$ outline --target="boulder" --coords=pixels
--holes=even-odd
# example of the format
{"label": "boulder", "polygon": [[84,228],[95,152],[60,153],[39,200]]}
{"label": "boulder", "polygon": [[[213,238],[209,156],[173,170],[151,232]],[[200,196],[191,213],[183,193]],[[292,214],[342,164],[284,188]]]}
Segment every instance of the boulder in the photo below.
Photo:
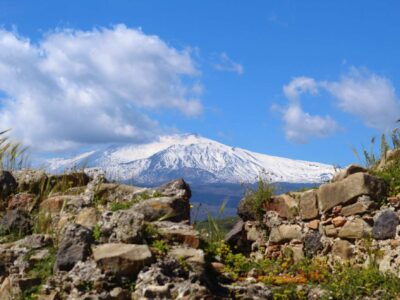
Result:
{"label": "boulder", "polygon": [[58,213],[62,210],[77,213],[84,205],[84,201],[82,197],[82,196],[65,195],[61,195],[59,196],[55,196],[48,198],[44,200],[40,203],[40,212]]}
{"label": "boulder", "polygon": [[305,235],[304,240],[304,252],[306,256],[306,257],[310,258],[314,256],[317,252],[323,248],[323,244],[321,242],[321,234],[317,231],[310,231]]}
{"label": "boulder", "polygon": [[341,170],[335,174],[332,180],[332,182],[335,182],[340,181],[344,179],[353,174],[358,173],[367,173],[368,171],[368,170],[361,166],[355,164],[351,164],[346,168]]}
{"label": "boulder", "polygon": [[25,169],[27,170],[14,171],[13,174],[18,184],[18,192],[25,192],[35,194],[39,194],[43,192],[47,189],[47,177],[46,173],[42,170]]}
{"label": "boulder", "polygon": [[340,240],[335,240],[332,247],[332,253],[333,255],[346,260],[350,259],[353,255],[354,251],[354,247],[349,241],[345,240],[342,240],[338,239]]}
{"label": "boulder", "polygon": [[319,213],[317,205],[317,191],[315,190],[310,190],[300,194],[299,199],[299,206],[300,216],[302,220],[309,220],[313,219],[317,217]]}
{"label": "boulder", "polygon": [[130,208],[132,209],[121,210],[113,212],[108,211],[103,214],[100,222],[101,232],[100,242],[105,243],[137,243],[141,242],[142,238],[142,231],[144,227],[144,216],[134,208]]}
{"label": "boulder", "polygon": [[399,217],[396,213],[390,210],[385,210],[379,215],[374,224],[372,232],[373,236],[373,238],[378,240],[391,239],[395,238],[396,234],[396,229],[400,222]]}
{"label": "boulder", "polygon": [[185,223],[178,223],[167,221],[162,221],[158,222],[154,222],[152,223],[157,229],[162,238],[167,240],[171,242],[176,242],[188,246],[192,248],[198,248],[200,244],[200,239],[199,232],[189,225]]}
{"label": "boulder", "polygon": [[358,198],[356,203],[352,204],[342,207],[342,208],[340,212],[343,216],[360,215],[369,212],[371,208],[375,207],[377,205],[376,204],[373,200],[372,202],[369,196],[364,195]]}
{"label": "boulder", "polygon": [[286,194],[281,195],[272,197],[269,201],[267,201],[264,207],[266,211],[276,211],[280,217],[287,219],[292,219],[298,215],[299,208],[298,205],[298,201],[292,197]]}
{"label": "boulder", "polygon": [[247,240],[246,233],[244,229],[244,224],[243,220],[239,220],[231,230],[226,234],[224,239],[230,246],[233,251],[237,251],[243,253],[250,253],[251,251],[251,242]]}
{"label": "boulder", "polygon": [[336,227],[340,227],[344,225],[346,223],[347,219],[341,216],[339,216],[332,219],[332,224]]}
{"label": "boulder", "polygon": [[19,209],[24,210],[28,212],[32,211],[35,205],[36,201],[35,202],[36,197],[34,194],[26,193],[20,193],[10,197],[8,203],[7,208],[8,210]]}
{"label": "boulder", "polygon": [[[0,201],[1,199],[5,199],[12,194],[16,192],[17,188],[17,183],[14,177],[9,171],[1,170],[0,171]],[[6,205],[2,205],[3,207]]]}
{"label": "boulder", "polygon": [[103,272],[109,272],[116,275],[129,276],[136,276],[142,268],[152,262],[153,258],[149,248],[147,245],[112,243],[108,244],[102,244],[93,248],[93,255],[94,259]]}
{"label": "boulder", "polygon": [[340,181],[321,185],[317,193],[319,208],[320,212],[323,213],[328,211],[339,204],[346,204],[358,197],[364,195],[369,195],[372,199],[377,200],[386,195],[386,185],[384,181],[376,177],[363,173],[355,173]]}
{"label": "boulder", "polygon": [[315,230],[317,230],[319,228],[320,222],[319,220],[313,220],[309,222],[307,226],[308,226],[308,228]]}
{"label": "boulder", "polygon": [[338,231],[333,224],[328,225],[324,226],[324,232],[326,236],[331,237],[336,237],[338,232]]}
{"label": "boulder", "polygon": [[191,268],[198,276],[202,276],[204,272],[205,264],[205,259],[203,250],[199,249],[194,249],[189,247],[185,247],[177,246],[179,247],[175,247],[170,250],[169,255],[175,258],[179,261],[183,261],[188,264]]}
{"label": "boulder", "polygon": [[269,241],[273,243],[280,243],[287,242],[294,239],[300,240],[302,239],[302,235],[301,228],[299,225],[288,225],[284,224],[279,226],[272,228],[271,233],[270,231]]}
{"label": "boulder", "polygon": [[2,234],[15,233],[19,235],[25,235],[31,233],[33,224],[30,214],[23,210],[17,209],[7,211],[3,218],[1,219],[0,224],[0,230]]}
{"label": "boulder", "polygon": [[189,185],[181,178],[180,178],[167,183],[159,187],[155,190],[158,193],[163,195],[164,196],[173,197],[178,197],[184,200],[188,200],[190,199],[192,194]]}
{"label": "boulder", "polygon": [[177,197],[164,197],[154,198],[147,200],[142,201],[132,207],[132,209],[144,215],[146,221],[156,221],[161,219],[175,222],[179,222],[187,220],[190,220],[190,204],[188,200],[183,198]]}
{"label": "boulder", "polygon": [[70,172],[72,173],[67,173],[59,175],[52,175],[48,177],[48,185],[51,187],[52,193],[58,192],[62,192],[70,188],[77,187],[85,186],[89,183],[90,179],[88,175],[86,173],[82,172]]}
{"label": "boulder", "polygon": [[135,289],[132,295],[132,299],[178,299],[177,295],[182,295],[182,299],[228,299],[227,295],[221,295],[219,294],[225,290],[221,287],[212,289],[212,291],[208,288],[208,284],[215,286],[217,286],[217,282],[212,278],[200,277],[190,269],[190,264],[182,263],[182,259],[178,259],[169,255],[167,256],[148,267],[143,269],[138,275],[135,285]]}
{"label": "boulder", "polygon": [[86,227],[90,229],[92,229],[96,226],[97,222],[97,212],[95,208],[93,207],[86,207],[88,208],[83,208],[78,214],[76,217],[75,222],[75,223]]}
{"label": "boulder", "polygon": [[71,270],[78,261],[85,261],[90,254],[90,246],[93,242],[93,238],[92,231],[80,225],[76,224],[72,224],[67,226],[62,240],[59,246],[56,257],[55,268],[56,270],[67,271]]}
{"label": "boulder", "polygon": [[346,224],[342,227],[340,229],[338,235],[340,238],[347,239],[358,239],[365,238],[369,236],[371,232],[371,228],[364,220],[360,219],[353,219],[355,220],[347,221]]}

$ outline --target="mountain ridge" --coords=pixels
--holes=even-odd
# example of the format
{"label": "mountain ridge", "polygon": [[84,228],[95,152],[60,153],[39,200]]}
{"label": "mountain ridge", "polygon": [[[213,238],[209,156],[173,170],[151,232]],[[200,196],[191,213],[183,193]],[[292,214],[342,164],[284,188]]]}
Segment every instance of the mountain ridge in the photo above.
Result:
{"label": "mountain ridge", "polygon": [[254,183],[260,175],[272,182],[305,183],[320,183],[330,179],[335,171],[333,166],[321,163],[290,159],[253,152],[242,148],[228,146],[213,140],[194,134],[175,135],[161,136],[158,141],[146,144],[138,145],[128,144],[111,146],[105,149],[91,150],[70,158],[53,158],[46,161],[47,170],[54,172],[60,172],[69,168],[84,166],[88,168],[102,168],[110,179],[138,184],[157,184],[178,177],[184,177],[189,183]]}

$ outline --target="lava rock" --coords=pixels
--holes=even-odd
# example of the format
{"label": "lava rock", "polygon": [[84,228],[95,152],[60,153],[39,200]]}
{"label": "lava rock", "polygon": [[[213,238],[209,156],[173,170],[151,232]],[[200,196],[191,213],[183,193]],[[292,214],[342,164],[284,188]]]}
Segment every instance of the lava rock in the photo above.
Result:
{"label": "lava rock", "polygon": [[16,209],[14,210],[9,210],[0,222],[0,228],[3,234],[7,234],[13,232],[17,233],[20,235],[26,235],[32,233],[32,227],[33,223],[31,218],[29,214],[25,211],[20,209]]}
{"label": "lava rock", "polygon": [[373,238],[379,240],[390,239],[395,237],[396,233],[396,228],[400,221],[398,215],[394,212],[390,210],[385,210],[377,219],[374,224],[372,232],[373,234]]}
{"label": "lava rock", "polygon": [[83,226],[76,224],[71,224],[66,228],[64,236],[61,242],[57,253],[55,267],[56,270],[67,271],[71,270],[78,261],[84,261],[90,254],[90,246],[93,242],[93,238],[92,231]]}
{"label": "lava rock", "polygon": [[0,174],[0,199],[5,199],[10,195],[16,191],[17,187],[17,183],[14,177],[10,172],[1,169]]}
{"label": "lava rock", "polygon": [[304,240],[304,250],[306,257],[310,258],[314,256],[317,252],[317,251],[322,249],[323,245],[321,241],[321,234],[317,231],[310,231],[305,235]]}

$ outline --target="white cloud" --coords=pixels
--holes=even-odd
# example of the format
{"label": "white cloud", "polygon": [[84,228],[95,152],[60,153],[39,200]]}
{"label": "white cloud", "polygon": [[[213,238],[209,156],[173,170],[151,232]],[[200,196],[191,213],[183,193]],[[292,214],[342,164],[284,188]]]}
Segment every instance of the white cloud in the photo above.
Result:
{"label": "white cloud", "polygon": [[13,32],[0,30],[0,92],[6,93],[6,98],[0,100],[0,128],[13,128],[13,134],[28,144],[47,149],[59,149],[84,143],[120,142],[124,141],[139,142],[150,139],[160,131],[160,126],[157,121],[149,117],[149,113],[172,109],[177,110],[188,116],[194,116],[201,113],[202,105],[200,101],[201,85],[198,81],[199,73],[188,49],[180,51],[169,46],[157,36],[146,35],[142,31],[119,25],[112,28],[95,29],[90,31],[60,30],[47,34],[39,43],[35,44]]}
{"label": "white cloud", "polygon": [[341,77],[339,81],[333,82],[324,82],[320,85],[327,89],[335,98],[340,109],[345,112],[359,117],[366,126],[378,129],[384,132],[393,128],[396,122],[400,117],[400,108],[399,99],[392,84],[388,79],[372,73],[367,70],[352,68],[349,73]]}
{"label": "white cloud", "polygon": [[218,71],[231,72],[241,75],[244,73],[244,69],[242,65],[238,63],[233,61],[226,53],[221,53],[218,59],[219,61],[212,66]]}
{"label": "white cloud", "polygon": [[285,108],[282,109],[285,133],[286,138],[290,141],[298,143],[307,143],[311,138],[316,137],[320,138],[329,136],[337,130],[338,126],[334,120],[329,116],[322,117],[317,115],[311,115],[308,113],[303,111],[300,101],[300,96],[307,92],[313,95],[318,94],[318,87],[317,83],[314,79],[306,77],[296,77],[289,84],[284,86],[283,89],[285,95],[289,101],[289,105]]}
{"label": "white cloud", "polygon": [[318,81],[309,77],[299,77],[295,78],[288,84],[283,87],[284,94],[289,101],[289,105],[285,108],[281,109],[283,118],[286,138],[291,141],[303,143],[308,141],[311,137],[325,137],[331,135],[339,128],[335,120],[329,116],[322,117],[317,115],[313,116],[302,110],[300,99],[302,94],[309,93],[314,96],[318,94],[320,90],[326,91],[332,95],[337,106],[342,112],[359,117],[366,126],[378,129],[384,132],[394,127],[396,122],[400,117],[400,101],[391,82],[386,78],[377,75],[364,69],[351,68],[350,72],[344,75],[337,81]]}
{"label": "white cloud", "polygon": [[318,92],[318,87],[316,82],[313,78],[305,77],[295,77],[289,84],[284,86],[283,89],[285,95],[289,100],[294,101],[299,101],[299,98],[301,94],[308,92],[313,95],[316,95]]}

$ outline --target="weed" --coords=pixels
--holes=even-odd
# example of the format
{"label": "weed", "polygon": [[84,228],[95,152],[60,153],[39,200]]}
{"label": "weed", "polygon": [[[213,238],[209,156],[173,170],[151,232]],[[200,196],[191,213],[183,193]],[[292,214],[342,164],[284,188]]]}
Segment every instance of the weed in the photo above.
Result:
{"label": "weed", "polygon": [[23,147],[20,142],[12,141],[6,134],[11,130],[0,131],[0,169],[7,169],[11,170],[20,169],[26,166],[28,160],[27,147]]}
{"label": "weed", "polygon": [[158,256],[164,256],[169,252],[170,248],[168,244],[163,240],[155,240],[151,245],[151,246],[154,250]]}
{"label": "weed", "polygon": [[101,227],[98,223],[94,226],[93,231],[93,236],[94,240],[98,242],[100,239],[102,234],[101,231]]}
{"label": "weed", "polygon": [[128,209],[133,205],[132,202],[128,201],[124,202],[112,202],[110,205],[110,210],[114,212],[119,210],[123,210]]}
{"label": "weed", "polygon": [[46,212],[38,212],[34,218],[33,232],[39,234],[54,234],[54,229],[52,223],[52,217],[50,213]]}
{"label": "weed", "polygon": [[249,188],[246,192],[245,197],[245,201],[246,205],[256,220],[262,221],[265,212],[264,207],[266,203],[270,201],[274,193],[274,189],[272,185],[265,179],[261,176],[259,176],[257,188],[253,189]]}

